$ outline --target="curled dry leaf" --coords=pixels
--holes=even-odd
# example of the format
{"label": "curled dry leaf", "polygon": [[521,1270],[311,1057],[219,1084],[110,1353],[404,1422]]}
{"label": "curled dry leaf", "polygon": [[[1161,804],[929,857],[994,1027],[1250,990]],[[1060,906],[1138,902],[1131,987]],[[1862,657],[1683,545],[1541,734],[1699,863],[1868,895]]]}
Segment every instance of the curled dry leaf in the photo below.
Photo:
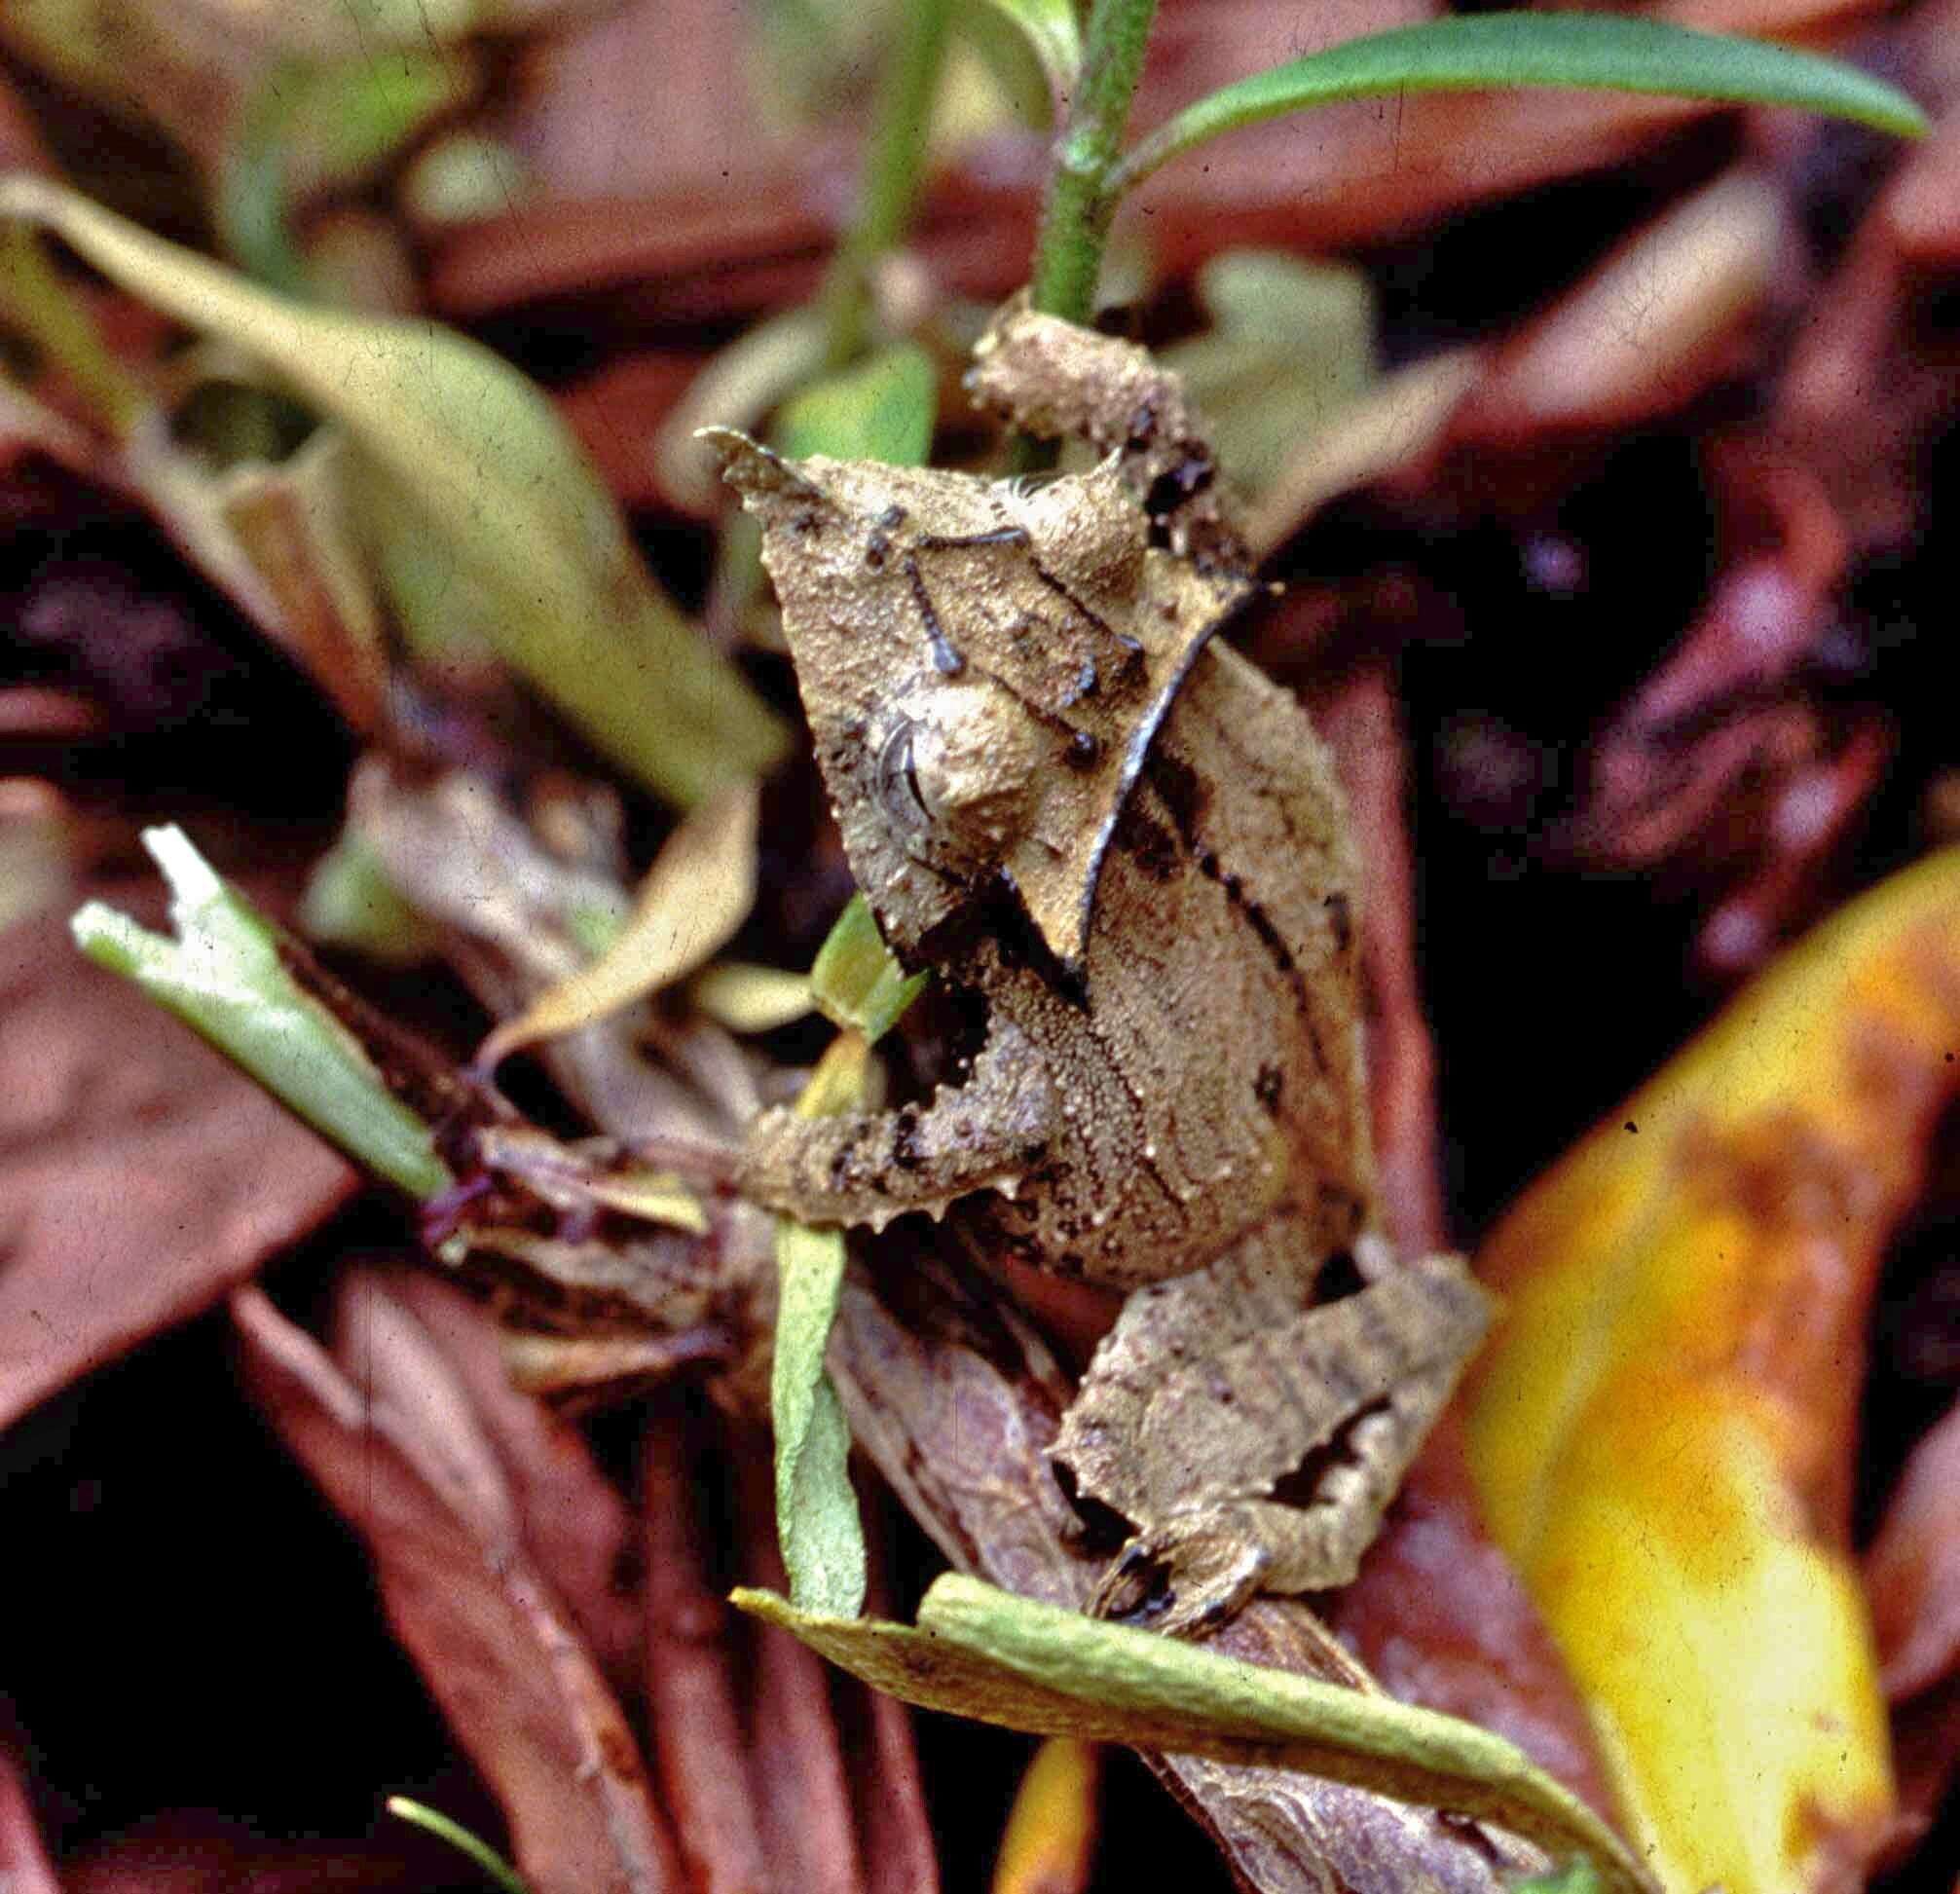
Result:
{"label": "curled dry leaf", "polygon": [[[915,1518],[958,1567],[1023,1595],[1079,1610],[1088,1597],[1100,1563],[1077,1547],[1075,1521],[1046,1460],[1070,1388],[1039,1340],[992,1294],[978,1294],[941,1263],[915,1255],[889,1286],[903,1308],[889,1307],[859,1278],[846,1279],[830,1358],[856,1437]],[[1472,1828],[1438,1825],[1430,1813],[1333,1780],[1185,1755],[1148,1758],[1251,1887],[1274,1891],[1333,1880],[1357,1894],[1487,1893],[1535,1859],[1535,1852]],[[1297,1601],[1256,1599],[1212,1644],[1257,1664],[1366,1686],[1366,1674]]]}
{"label": "curled dry leaf", "polygon": [[508,1480],[527,1548],[610,1678],[623,1683],[632,1677],[640,1655],[640,1601],[623,1579],[631,1569],[636,1523],[619,1492],[601,1471],[580,1432],[547,1406],[514,1389],[504,1364],[502,1328],[485,1304],[421,1270],[370,1277],[414,1317],[467,1393],[471,1407]]}
{"label": "curled dry leaf", "polygon": [[12,1720],[4,1715],[4,1700],[0,1700],[0,1883],[12,1894],[60,1894],[61,1886],[39,1832],[18,1748],[7,1726]]}
{"label": "curled dry leaf", "polygon": [[1477,1371],[1468,1410],[1473,1463],[1497,1532],[1552,1625],[1598,1726],[1622,1805],[1665,1882],[1686,1891],[1720,1880],[1734,1894],[1794,1894],[1873,1850],[1893,1810],[1884,1718],[1870,1629],[1845,1543],[1859,1356],[1870,1285],[1889,1232],[1922,1186],[1930,1132],[1960,1072],[1960,853],[1948,851],[1896,876],[1788,951],[1705,1033],[1528,1193],[1488,1240],[1480,1263],[1511,1312]]}
{"label": "curled dry leaf", "polygon": [[[39,918],[0,932],[0,1428],[58,1389],[156,1333],[202,1311],[347,1201],[357,1181],[346,1164],[262,1092],[129,985],[80,959],[61,922]],[[137,906],[153,898],[153,890],[117,890]]]}
{"label": "curled dry leaf", "polygon": [[606,950],[567,980],[539,993],[516,1018],[499,1024],[480,1049],[478,1063],[488,1069],[524,1046],[582,1028],[629,1004],[658,992],[701,968],[737,933],[756,898],[758,787],[752,779],[728,789],[686,817],[666,843],[639,888],[632,910]]}
{"label": "curled dry leaf", "polygon": [[1889,1502],[1880,1529],[1863,1561],[1887,1696],[1896,1702],[1916,1696],[1960,1671],[1960,1408],[1955,1408],[1915,1447]]}
{"label": "curled dry leaf", "polygon": [[1623,242],[1579,284],[1500,350],[1485,379],[1451,429],[1458,441],[1516,441],[1562,429],[1626,427],[1681,406],[1715,381],[1747,365],[1748,352],[1736,346],[1789,266],[1794,233],[1785,193],[1772,177],[1745,164],[1691,194]]}
{"label": "curled dry leaf", "polygon": [[381,1281],[355,1277],[342,1289],[336,1360],[253,1289],[233,1299],[246,1384],[329,1502],[367,1541],[390,1619],[455,1731],[503,1803],[518,1866],[536,1894],[663,1894],[682,1885],[672,1841],[655,1808],[630,1727],[568,1613],[536,1563],[517,1498],[462,1381],[419,1321]]}

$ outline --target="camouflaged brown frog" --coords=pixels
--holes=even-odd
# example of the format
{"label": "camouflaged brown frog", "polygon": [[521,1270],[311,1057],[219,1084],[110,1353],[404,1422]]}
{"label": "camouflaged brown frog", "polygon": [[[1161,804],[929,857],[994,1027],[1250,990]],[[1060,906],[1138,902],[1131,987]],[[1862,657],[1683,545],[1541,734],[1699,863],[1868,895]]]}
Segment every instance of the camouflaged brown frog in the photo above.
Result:
{"label": "camouflaged brown frog", "polygon": [[1258,1590],[1295,1592],[1344,1583],[1487,1320],[1487,1300],[1453,1258],[1397,1268],[1367,1231],[1372,1192],[1358,1004],[1358,863],[1330,756],[1298,702],[1208,634],[1248,588],[1243,572],[1161,546],[1120,453],[1090,473],[1029,483],[819,459],[792,464],[731,431],[709,436],[762,534],[805,708],[850,865],[894,953],[984,1002],[985,1039],[963,1077],[919,1105],[837,1119],[766,1112],[749,1134],[739,1183],[753,1199],[809,1223],[882,1226],[906,1211],[954,1215],[981,1245],[1131,1294],[1086,1374],[1052,1456],[1077,1500],[1114,1509],[1135,1530],[1096,1594],[1097,1610],[1183,1633],[1215,1625]]}

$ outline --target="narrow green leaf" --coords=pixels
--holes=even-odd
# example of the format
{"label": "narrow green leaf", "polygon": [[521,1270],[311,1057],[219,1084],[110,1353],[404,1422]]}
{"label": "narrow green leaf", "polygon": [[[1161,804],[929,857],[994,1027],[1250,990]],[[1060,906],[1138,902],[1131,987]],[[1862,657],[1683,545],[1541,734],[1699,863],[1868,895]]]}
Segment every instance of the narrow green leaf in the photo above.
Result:
{"label": "narrow green leaf", "polygon": [[281,962],[276,930],[215,873],[179,829],[167,827],[145,831],[143,841],[170,883],[176,939],[153,933],[118,910],[91,901],[75,913],[70,926],[79,947],[92,960],[130,979],[356,1162],[419,1199],[432,1196],[453,1182],[423,1121],[389,1094],[364,1050],[321,1003],[301,989]]}
{"label": "narrow green leaf", "polygon": [[917,345],[902,344],[880,352],[859,366],[815,382],[783,407],[772,431],[773,444],[789,459],[802,459],[819,454],[842,460],[871,460],[906,465],[923,464],[929,451],[935,418],[937,379],[931,358]]}
{"label": "narrow green leaf", "polygon": [[906,977],[885,946],[868,903],[860,892],[846,906],[819,951],[810,973],[810,993],[820,1011],[839,1026],[856,1028],[872,1044],[893,1026],[925,984],[925,973]]}
{"label": "narrow green leaf", "polygon": [[993,9],[1020,30],[1040,62],[1054,94],[1064,98],[1073,93],[1081,67],[1083,47],[1081,28],[1072,0],[988,0]]}
{"label": "narrow green leaf", "polygon": [[1063,1735],[1308,1772],[1389,1796],[1492,1820],[1559,1855],[1583,1854],[1609,1894],[1652,1894],[1653,1884],[1630,1850],[1586,1805],[1537,1768],[1512,1743],[1469,1724],[1397,1701],[1234,1659],[1197,1646],[1017,1597],[961,1575],[938,1578],[920,1605],[916,1628],[878,1619],[844,1620],[799,1610],[769,1592],[737,1590],[737,1607],[786,1629],[855,1676],[907,1702],[1043,1735]]}
{"label": "narrow green leaf", "polygon": [[481,628],[500,653],[623,767],[677,803],[691,804],[743,776],[761,773],[780,757],[787,735],[742,679],[651,585],[606,489],[544,395],[486,348],[428,321],[365,316],[293,304],[45,180],[18,175],[0,181],[0,217],[47,226],[114,280],[188,326],[233,343],[266,366],[305,405],[343,424],[357,460],[355,491],[386,495],[399,526],[438,547],[481,613]]}
{"label": "narrow green leaf", "polygon": [[1359,38],[1238,81],[1189,105],[1136,146],[1117,168],[1111,194],[1120,195],[1171,158],[1224,132],[1290,112],[1354,98],[1409,92],[1531,88],[1608,90],[1809,109],[1905,135],[1923,135],[1928,123],[1917,105],[1899,90],[1843,63],[1767,43],[1702,33],[1668,23],[1615,15],[1517,12],[1458,17]]}
{"label": "narrow green leaf", "polygon": [[824,1356],[840,1291],[846,1259],[841,1231],[813,1229],[784,1218],[778,1223],[775,1251],[779,1274],[779,1301],[771,1377],[778,1535],[795,1607],[828,1618],[853,1619],[862,1608],[867,1582],[866,1548],[855,1496],[847,1474],[849,1432],[835,1393],[824,1369]]}

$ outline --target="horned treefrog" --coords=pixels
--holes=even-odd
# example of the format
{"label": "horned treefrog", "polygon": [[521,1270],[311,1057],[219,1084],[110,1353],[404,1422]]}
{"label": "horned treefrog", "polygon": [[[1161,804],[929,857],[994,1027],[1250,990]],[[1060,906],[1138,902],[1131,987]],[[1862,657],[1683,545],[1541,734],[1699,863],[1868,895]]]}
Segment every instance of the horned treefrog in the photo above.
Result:
{"label": "horned treefrog", "polygon": [[1209,633],[1248,585],[1242,569],[1156,544],[1133,469],[1119,452],[1092,471],[1037,484],[820,459],[792,464],[733,432],[709,436],[762,534],[819,761],[851,865],[893,950],[983,1000],[986,1037],[962,1081],[897,1111],[828,1119],[769,1111],[751,1128],[739,1182],[753,1199],[811,1223],[882,1225],[907,1210],[956,1215],[979,1240],[1054,1270],[1131,1291],[1065,1418],[1052,1456],[1077,1499],[1115,1510],[1134,1532],[1098,1587],[1095,1609],[1180,1633],[1209,1628],[1259,1590],[1296,1592],[1345,1582],[1488,1318],[1488,1301],[1454,1258],[1397,1268],[1368,1230],[1371,1182],[1357,995],[1358,862],[1329,754],[1297,702]]}

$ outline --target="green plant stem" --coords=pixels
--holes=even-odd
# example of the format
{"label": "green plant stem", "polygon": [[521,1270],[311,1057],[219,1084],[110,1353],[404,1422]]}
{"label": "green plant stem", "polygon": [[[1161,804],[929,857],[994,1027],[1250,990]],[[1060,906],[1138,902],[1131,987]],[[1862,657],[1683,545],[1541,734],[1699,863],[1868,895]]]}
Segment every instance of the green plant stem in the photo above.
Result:
{"label": "green plant stem", "polygon": [[1032,287],[1033,308],[1082,324],[1091,320],[1108,230],[1118,197],[1111,186],[1158,0],[1094,0],[1087,31],[1082,82],[1073,98],[1058,144],[1037,240]]}
{"label": "green plant stem", "polygon": [[827,334],[825,368],[833,372],[849,366],[864,350],[870,304],[869,275],[877,260],[898,242],[910,221],[923,178],[933,104],[943,61],[951,0],[906,0],[898,10],[900,35],[883,70],[871,134],[867,149],[855,221],[833,259],[821,297]]}
{"label": "green plant stem", "polygon": [[410,1798],[392,1795],[385,1803],[389,1813],[441,1838],[479,1867],[503,1894],[530,1894],[527,1884],[494,1849],[451,1818]]}

